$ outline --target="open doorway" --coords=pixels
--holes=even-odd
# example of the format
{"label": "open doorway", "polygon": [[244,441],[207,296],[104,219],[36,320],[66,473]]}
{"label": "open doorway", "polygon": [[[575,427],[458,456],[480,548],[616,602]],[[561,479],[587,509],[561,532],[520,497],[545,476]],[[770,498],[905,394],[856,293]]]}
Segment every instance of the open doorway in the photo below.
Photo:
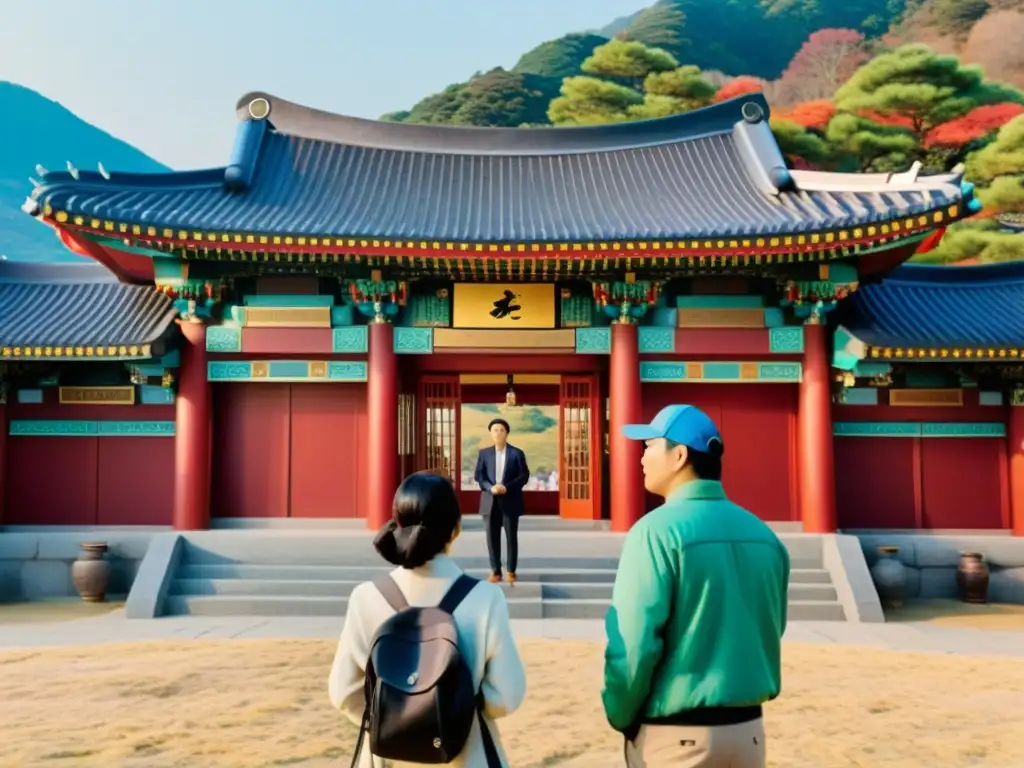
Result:
{"label": "open doorway", "polygon": [[559,488],[560,376],[556,374],[513,375],[487,374],[463,374],[460,378],[461,400],[460,437],[461,471],[459,479],[460,502],[465,511],[474,512],[478,509],[480,492],[473,476],[479,451],[492,445],[487,426],[494,418],[501,418],[508,422],[511,429],[509,442],[524,451],[531,471],[530,480],[524,489],[526,514],[559,515]]}
{"label": "open doorway", "polygon": [[502,418],[511,426],[510,443],[525,451],[532,475],[526,489],[526,514],[591,519],[600,518],[601,502],[600,434],[602,421],[597,406],[597,377],[589,375],[565,375],[554,373],[512,374],[511,388],[515,398],[509,398],[509,374],[482,373],[468,374],[427,375],[419,378],[418,467],[449,475],[457,487],[463,512],[473,514],[479,509],[480,491],[473,477],[479,451],[492,445],[487,427],[493,418]]}

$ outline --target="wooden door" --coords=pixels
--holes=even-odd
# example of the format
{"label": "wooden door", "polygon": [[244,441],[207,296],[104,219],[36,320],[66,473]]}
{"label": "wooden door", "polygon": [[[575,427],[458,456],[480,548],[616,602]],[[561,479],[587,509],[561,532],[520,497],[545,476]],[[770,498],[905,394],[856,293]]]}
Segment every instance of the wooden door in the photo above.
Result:
{"label": "wooden door", "polygon": [[418,424],[419,438],[417,442],[417,469],[449,476],[457,488],[461,488],[461,454],[459,442],[460,436],[461,405],[460,384],[457,375],[425,376],[420,379],[417,401],[419,413]]}
{"label": "wooden door", "polygon": [[595,376],[563,376],[561,380],[560,407],[559,513],[561,517],[581,519],[596,519],[600,517],[599,489],[600,485],[599,452],[597,421],[598,411],[598,396]]}
{"label": "wooden door", "polygon": [[365,446],[366,438],[366,387],[361,384],[333,383],[291,383],[290,441],[290,516],[306,518],[353,518],[366,514],[365,481],[368,474]]}

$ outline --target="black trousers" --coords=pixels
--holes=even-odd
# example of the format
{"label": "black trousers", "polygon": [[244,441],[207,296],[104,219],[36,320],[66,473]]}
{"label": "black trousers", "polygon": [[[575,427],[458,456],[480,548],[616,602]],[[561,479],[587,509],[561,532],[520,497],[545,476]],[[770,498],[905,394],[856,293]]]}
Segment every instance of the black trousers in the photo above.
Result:
{"label": "black trousers", "polygon": [[518,516],[509,515],[504,512],[502,503],[496,498],[486,522],[487,538],[487,544],[492,573],[498,576],[502,575],[501,552],[501,532],[504,527],[506,541],[506,564],[508,573],[515,573],[518,559]]}

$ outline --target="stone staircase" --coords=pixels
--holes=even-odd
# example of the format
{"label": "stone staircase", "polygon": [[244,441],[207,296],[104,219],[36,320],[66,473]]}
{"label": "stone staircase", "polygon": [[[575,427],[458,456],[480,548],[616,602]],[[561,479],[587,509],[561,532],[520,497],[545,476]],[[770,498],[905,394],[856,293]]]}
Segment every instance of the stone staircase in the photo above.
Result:
{"label": "stone staircase", "polygon": [[[370,535],[361,531],[237,530],[186,533],[182,556],[172,576],[161,613],[165,615],[235,616],[298,616],[339,617],[345,614],[349,595],[355,586],[390,570],[372,550]],[[504,587],[512,619],[602,619],[609,607],[622,536],[590,529],[566,530],[553,526],[544,531],[543,526],[521,532],[518,584]],[[802,534],[779,534],[791,552],[790,620],[845,621],[846,617],[822,557],[821,538]],[[470,574],[483,578],[489,573],[483,532],[470,529],[457,541],[452,557]]]}

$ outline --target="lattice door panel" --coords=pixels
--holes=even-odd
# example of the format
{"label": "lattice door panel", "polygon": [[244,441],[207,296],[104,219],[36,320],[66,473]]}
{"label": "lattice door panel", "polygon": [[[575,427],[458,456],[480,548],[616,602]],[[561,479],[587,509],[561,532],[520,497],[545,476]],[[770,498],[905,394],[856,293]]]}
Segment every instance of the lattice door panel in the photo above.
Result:
{"label": "lattice door panel", "polygon": [[459,381],[456,376],[424,377],[420,380],[418,397],[419,417],[419,438],[417,442],[417,468],[449,476],[458,488],[460,469],[460,453],[459,448],[461,397]]}
{"label": "lattice door panel", "polygon": [[595,486],[597,482],[597,470],[594,441],[595,433],[595,382],[592,377],[579,377],[563,376],[561,383],[560,412],[560,474],[559,478],[560,512],[561,517],[584,518],[595,518]]}

